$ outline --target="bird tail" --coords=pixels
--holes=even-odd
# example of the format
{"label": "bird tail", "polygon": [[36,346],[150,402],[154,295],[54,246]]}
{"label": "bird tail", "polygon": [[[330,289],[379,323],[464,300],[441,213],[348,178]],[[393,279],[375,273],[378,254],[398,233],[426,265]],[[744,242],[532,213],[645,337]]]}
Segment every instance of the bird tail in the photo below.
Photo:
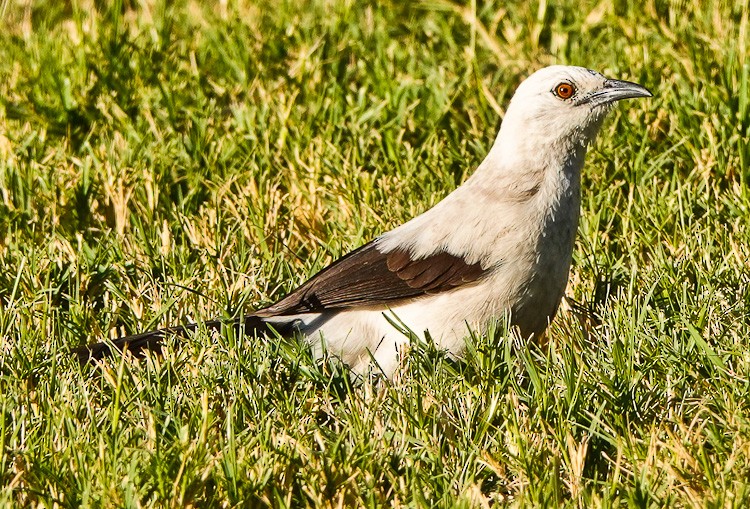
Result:
{"label": "bird tail", "polygon": [[127,351],[139,357],[144,356],[147,351],[160,351],[163,340],[167,337],[172,336],[180,338],[185,338],[200,327],[204,327],[209,331],[221,331],[223,327],[232,327],[236,332],[248,335],[272,334],[272,330],[264,320],[255,315],[248,315],[231,322],[216,320],[207,321],[200,324],[191,324],[160,329],[122,337],[110,342],[101,342],[74,349],[73,353],[81,364],[96,360],[100,360],[120,351]]}

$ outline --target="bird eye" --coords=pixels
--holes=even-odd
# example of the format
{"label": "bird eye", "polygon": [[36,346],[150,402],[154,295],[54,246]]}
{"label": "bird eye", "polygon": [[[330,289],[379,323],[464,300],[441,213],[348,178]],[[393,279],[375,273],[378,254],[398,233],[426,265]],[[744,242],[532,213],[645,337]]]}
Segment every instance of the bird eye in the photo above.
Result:
{"label": "bird eye", "polygon": [[555,95],[556,95],[562,99],[568,99],[574,95],[576,91],[575,86],[570,83],[566,82],[562,82],[557,85],[554,90]]}

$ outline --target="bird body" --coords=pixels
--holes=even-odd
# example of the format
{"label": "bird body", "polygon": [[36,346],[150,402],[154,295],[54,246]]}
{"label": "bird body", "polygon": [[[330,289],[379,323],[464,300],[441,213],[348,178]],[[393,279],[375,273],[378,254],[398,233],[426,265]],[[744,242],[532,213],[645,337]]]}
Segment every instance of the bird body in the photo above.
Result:
{"label": "bird body", "polygon": [[[441,348],[460,356],[468,330],[482,330],[490,320],[506,316],[525,338],[542,334],[555,314],[567,284],[580,209],[580,176],[588,146],[595,138],[605,116],[616,100],[652,95],[645,88],[633,83],[609,79],[598,73],[581,67],[553,66],[538,70],[519,86],[505,114],[500,131],[487,157],[466,182],[429,210],[334,262],[280,301],[243,319],[257,331],[267,325],[284,332],[300,331],[316,347],[324,346],[360,373],[375,365],[389,377],[398,367],[400,348],[411,340],[396,323],[422,339],[431,338]],[[132,347],[138,343],[150,347],[167,334],[183,334],[186,328],[172,328],[120,339],[114,345]],[[97,358],[95,345],[84,352]]]}

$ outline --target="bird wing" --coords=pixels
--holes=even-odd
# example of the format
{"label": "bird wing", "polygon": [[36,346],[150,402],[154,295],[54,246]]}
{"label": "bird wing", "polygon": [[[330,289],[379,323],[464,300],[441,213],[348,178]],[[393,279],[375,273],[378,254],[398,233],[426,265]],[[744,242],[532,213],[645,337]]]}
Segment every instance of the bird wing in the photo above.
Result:
{"label": "bird wing", "polygon": [[385,253],[381,252],[373,241],[349,253],[322,270],[287,296],[276,303],[255,313],[256,316],[265,317],[369,306],[389,306],[397,302],[443,292],[477,281],[488,271],[478,263],[468,263],[463,258],[444,251],[440,251],[426,257],[413,259],[408,249],[399,248]]}

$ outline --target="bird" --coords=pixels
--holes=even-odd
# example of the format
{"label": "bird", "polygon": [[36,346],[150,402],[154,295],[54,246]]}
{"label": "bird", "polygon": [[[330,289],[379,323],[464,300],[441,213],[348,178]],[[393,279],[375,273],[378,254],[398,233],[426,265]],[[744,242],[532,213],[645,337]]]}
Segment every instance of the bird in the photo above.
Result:
{"label": "bird", "polygon": [[[525,339],[539,338],[555,316],[567,285],[580,213],[581,174],[587,149],[597,137],[605,117],[620,100],[653,97],[648,89],[637,83],[610,78],[585,67],[554,65],[537,70],[520,83],[508,105],[498,133],[489,153],[467,180],[430,209],[341,257],[273,304],[226,324],[222,319],[203,322],[205,329],[217,330],[231,326],[245,334],[301,335],[318,355],[325,349],[341,359],[357,375],[377,370],[388,378],[395,373],[411,340],[430,341],[453,356],[461,357],[470,331],[483,331],[491,321],[503,318]],[[191,324],[150,331],[75,349],[82,364],[124,349],[134,353],[159,349],[167,336],[185,337],[200,326]]]}

